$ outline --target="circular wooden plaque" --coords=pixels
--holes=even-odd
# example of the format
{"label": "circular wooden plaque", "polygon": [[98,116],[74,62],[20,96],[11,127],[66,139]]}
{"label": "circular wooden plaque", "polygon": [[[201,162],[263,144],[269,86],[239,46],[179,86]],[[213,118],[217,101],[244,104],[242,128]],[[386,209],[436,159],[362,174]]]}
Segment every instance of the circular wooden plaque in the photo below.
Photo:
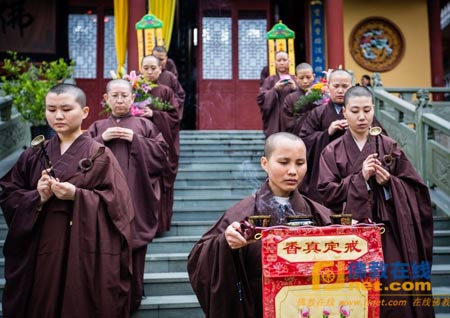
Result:
{"label": "circular wooden plaque", "polygon": [[362,21],[355,26],[352,31],[349,42],[350,52],[354,60],[362,67],[373,72],[384,72],[392,70],[402,59],[404,52],[404,38],[398,27],[392,22],[384,18],[378,17],[370,17]]}

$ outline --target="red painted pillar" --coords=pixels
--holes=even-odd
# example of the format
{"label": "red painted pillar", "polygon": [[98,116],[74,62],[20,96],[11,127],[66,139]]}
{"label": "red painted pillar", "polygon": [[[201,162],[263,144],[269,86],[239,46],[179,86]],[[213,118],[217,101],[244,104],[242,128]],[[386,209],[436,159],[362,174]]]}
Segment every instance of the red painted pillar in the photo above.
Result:
{"label": "red painted pillar", "polygon": [[127,57],[128,61],[127,69],[128,73],[132,70],[139,71],[140,62],[138,58],[137,35],[135,25],[146,13],[146,0],[129,0],[128,27],[128,40],[127,47],[128,53]]}
{"label": "red painted pillar", "polygon": [[344,49],[344,45],[347,41],[344,38],[343,9],[343,0],[326,0],[325,3],[326,35],[327,49],[327,62],[328,68],[337,69],[339,65],[342,65],[342,68],[345,68]]}
{"label": "red painted pillar", "polygon": [[433,87],[435,86],[440,87],[444,86],[443,54],[442,37],[442,33],[440,23],[440,0],[428,0],[428,10],[429,32],[430,57],[431,61],[431,82]]}

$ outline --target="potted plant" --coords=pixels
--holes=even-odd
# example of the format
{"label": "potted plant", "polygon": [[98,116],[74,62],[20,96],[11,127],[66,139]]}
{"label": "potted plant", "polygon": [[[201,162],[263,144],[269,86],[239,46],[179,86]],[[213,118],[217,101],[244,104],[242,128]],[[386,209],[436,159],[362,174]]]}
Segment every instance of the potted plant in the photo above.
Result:
{"label": "potted plant", "polygon": [[35,135],[36,127],[43,127],[48,130],[48,126],[45,119],[45,95],[51,87],[71,77],[74,71],[74,65],[73,61],[68,63],[61,58],[57,60],[49,62],[44,61],[36,65],[31,62],[29,58],[19,58],[17,52],[8,52],[10,56],[3,60],[2,70],[5,75],[0,77],[2,84],[1,89],[4,95],[11,95],[13,107],[14,105],[24,120],[30,123],[32,132],[32,136]]}

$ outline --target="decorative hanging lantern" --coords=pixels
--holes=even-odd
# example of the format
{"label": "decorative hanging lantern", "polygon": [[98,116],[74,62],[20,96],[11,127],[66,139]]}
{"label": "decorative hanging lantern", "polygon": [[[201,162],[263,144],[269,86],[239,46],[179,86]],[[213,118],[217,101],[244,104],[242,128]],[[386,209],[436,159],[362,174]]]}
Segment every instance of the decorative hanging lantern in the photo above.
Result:
{"label": "decorative hanging lantern", "polygon": [[164,44],[162,33],[163,22],[156,17],[155,15],[148,13],[141,20],[136,23],[139,62],[141,62],[143,57],[151,54],[154,47],[157,46],[163,46]]}
{"label": "decorative hanging lantern", "polygon": [[280,51],[284,51],[288,53],[289,61],[289,74],[295,74],[295,55],[294,46],[295,32],[290,29],[284,24],[283,24],[280,19],[279,23],[274,25],[272,29],[268,32],[266,37],[268,41],[268,49],[269,67],[269,71],[270,75],[276,75],[275,60],[275,56],[276,52]]}

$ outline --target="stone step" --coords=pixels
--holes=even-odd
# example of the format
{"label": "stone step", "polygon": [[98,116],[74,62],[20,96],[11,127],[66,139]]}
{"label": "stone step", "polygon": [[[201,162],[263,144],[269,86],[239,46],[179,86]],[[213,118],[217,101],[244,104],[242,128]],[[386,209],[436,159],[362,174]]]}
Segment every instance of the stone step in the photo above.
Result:
{"label": "stone step", "polygon": [[203,176],[198,176],[197,175],[198,179],[191,178],[187,178],[183,176],[178,175],[175,183],[175,187],[180,188],[188,188],[202,186],[207,186],[205,187],[214,186],[247,186],[259,189],[261,185],[267,177],[266,175],[262,175],[244,174],[239,178],[235,176],[229,175],[225,178],[219,179],[214,179],[214,173],[210,173],[207,179]]}
{"label": "stone step", "polygon": [[174,236],[199,236],[204,234],[214,223],[214,221],[204,221],[200,220],[198,221],[194,221],[188,220],[190,221],[173,221],[171,225],[170,231],[161,233],[161,237]]}
{"label": "stone step", "polygon": [[178,211],[181,209],[198,209],[202,210],[217,207],[221,207],[224,211],[235,204],[245,196],[231,196],[229,197],[224,197],[220,198],[212,197],[177,197],[174,203],[174,211]]}
{"label": "stone step", "polygon": [[446,246],[436,246],[434,247],[433,248],[433,264],[437,264],[435,265],[442,264],[450,264],[450,247]]}
{"label": "stone step", "polygon": [[259,187],[253,187],[249,184],[243,185],[231,185],[233,184],[219,186],[215,184],[194,186],[190,187],[183,187],[179,184],[175,183],[175,192],[176,196],[175,199],[179,198],[183,198],[190,197],[194,195],[198,196],[211,197],[240,196],[244,197],[249,195],[255,192]]}
{"label": "stone step", "polygon": [[152,273],[144,273],[144,290],[146,296],[183,295],[187,295],[194,294],[189,280],[188,273],[186,271],[182,272]]}
{"label": "stone step", "polygon": [[445,229],[447,230],[435,230],[434,233],[433,245],[436,247],[437,246],[448,246],[450,242],[450,229]]}
{"label": "stone step", "polygon": [[147,249],[147,253],[151,255],[155,253],[189,253],[194,245],[201,237],[197,235],[195,236],[173,236],[159,237],[154,239],[153,242],[148,245]]}
{"label": "stone step", "polygon": [[450,216],[437,215],[433,217],[434,229],[435,230],[450,230]]}
{"label": "stone step", "polygon": [[433,288],[438,287],[446,287],[444,286],[450,287],[450,264],[446,263],[448,264],[433,264],[432,269],[432,275],[431,279]]}
{"label": "stone step", "polygon": [[208,149],[202,148],[204,149],[193,149],[189,150],[184,148],[181,157],[184,158],[191,158],[194,160],[201,157],[218,156],[247,156],[250,158],[257,156],[263,156],[263,149],[258,148],[254,149],[235,149],[219,150],[221,151]]}
{"label": "stone step", "polygon": [[147,254],[146,256],[145,273],[157,273],[178,272],[182,272],[187,270],[187,261],[189,253],[181,253],[168,252],[164,253],[157,253]]}
{"label": "stone step", "polygon": [[197,209],[187,209],[183,210],[180,208],[174,212],[173,217],[173,221],[201,221],[205,220],[214,222],[218,220],[222,216],[226,209],[224,209],[221,207],[211,208],[203,210]]}
{"label": "stone step", "polygon": [[184,154],[186,150],[187,151],[206,151],[204,150],[213,151],[229,151],[238,152],[242,150],[246,151],[250,150],[255,151],[264,151],[264,142],[252,141],[236,141],[224,143],[219,143],[216,141],[210,140],[212,141],[204,141],[196,141],[184,143],[180,144],[180,152]]}
{"label": "stone step", "polygon": [[[225,146],[223,147],[232,146],[238,146],[238,147],[243,145],[258,146],[263,148],[265,143],[264,139],[255,138],[237,139],[231,139],[223,140],[211,138],[204,138],[202,139],[183,139],[181,144],[180,142],[180,147],[198,147],[201,148],[213,146]],[[185,149],[181,148],[179,149]]]}
{"label": "stone step", "polygon": [[[195,180],[202,180],[202,182],[206,180],[211,180],[222,181],[218,184],[228,184],[222,182],[237,180],[235,181],[256,180],[264,180],[267,176],[266,172],[261,169],[257,170],[248,170],[244,169],[238,170],[212,170],[179,170],[178,175],[177,173],[176,181],[184,181],[191,182]],[[204,183],[199,183],[200,185]]]}
{"label": "stone step", "polygon": [[450,318],[450,303],[449,305],[450,297],[450,287],[433,287],[433,297],[440,300],[440,304],[435,306],[434,305],[435,313],[440,314],[439,318],[448,317]]}
{"label": "stone step", "polygon": [[197,318],[204,317],[204,314],[199,304],[195,295],[176,295],[172,296],[153,296],[147,297],[142,300],[141,306],[137,312],[130,316],[130,318],[177,318],[181,317],[186,318]]}
{"label": "stone step", "polygon": [[6,222],[5,224],[4,221],[3,216],[0,221],[0,240],[5,240],[6,238],[7,233],[8,229],[7,224],[6,226]]}
{"label": "stone step", "polygon": [[193,162],[200,163],[237,163],[248,162],[256,164],[260,163],[261,154],[252,155],[252,156],[236,154],[236,155],[223,156],[219,155],[209,156],[199,156],[195,158],[190,157],[182,155],[179,159],[179,164],[181,168],[184,164],[189,164]]}
{"label": "stone step", "polygon": [[208,138],[223,139],[227,140],[232,139],[258,138],[265,139],[263,132],[260,130],[180,130],[180,137],[182,140],[189,139],[201,139]]}
{"label": "stone step", "polygon": [[188,164],[185,164],[181,167],[180,165],[178,172],[188,172],[192,171],[197,172],[208,172],[215,171],[213,172],[226,171],[233,172],[237,171],[241,172],[242,171],[252,170],[257,171],[262,171],[261,164],[248,162],[239,163],[207,163],[209,164],[202,163],[198,163],[196,162]]}

